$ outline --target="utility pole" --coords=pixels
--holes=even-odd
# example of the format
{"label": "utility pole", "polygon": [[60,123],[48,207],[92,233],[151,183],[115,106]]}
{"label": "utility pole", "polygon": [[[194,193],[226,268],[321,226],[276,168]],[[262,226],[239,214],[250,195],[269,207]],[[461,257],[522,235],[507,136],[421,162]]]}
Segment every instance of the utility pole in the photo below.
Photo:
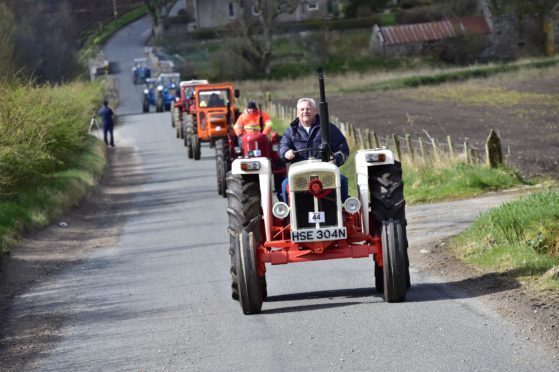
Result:
{"label": "utility pole", "polygon": [[118,15],[117,9],[116,0],[112,0],[113,4],[113,10],[114,18],[116,19]]}

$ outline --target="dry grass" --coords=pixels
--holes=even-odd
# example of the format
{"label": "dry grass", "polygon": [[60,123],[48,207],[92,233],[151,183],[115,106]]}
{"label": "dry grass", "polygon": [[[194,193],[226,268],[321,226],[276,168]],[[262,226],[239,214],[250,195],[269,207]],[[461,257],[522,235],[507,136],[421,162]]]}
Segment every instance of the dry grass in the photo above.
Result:
{"label": "dry grass", "polygon": [[[399,70],[363,73],[351,73],[335,75],[326,75],[328,94],[338,94],[346,92],[372,90],[382,85],[382,89],[390,89],[392,82],[399,82],[407,78],[436,77],[441,75],[467,73],[482,68],[490,70],[502,66],[498,64],[482,65],[475,65],[467,67],[443,68],[426,68],[411,70]],[[249,92],[255,98],[264,99],[266,92],[271,92],[273,100],[282,99],[291,99],[304,96],[316,96],[318,92],[318,80],[314,74],[302,78],[268,81],[270,80],[250,80],[238,82],[237,86],[244,92]],[[517,71],[501,73],[488,78],[468,80],[475,86],[475,81],[503,82],[511,79],[523,79],[533,76],[541,76],[552,71],[558,71],[556,66],[538,69],[530,69],[530,65],[548,61],[552,62],[558,60],[552,57],[545,59],[524,59],[509,65],[521,67]],[[398,83],[393,85],[399,87]],[[521,68],[526,65],[526,69]]]}

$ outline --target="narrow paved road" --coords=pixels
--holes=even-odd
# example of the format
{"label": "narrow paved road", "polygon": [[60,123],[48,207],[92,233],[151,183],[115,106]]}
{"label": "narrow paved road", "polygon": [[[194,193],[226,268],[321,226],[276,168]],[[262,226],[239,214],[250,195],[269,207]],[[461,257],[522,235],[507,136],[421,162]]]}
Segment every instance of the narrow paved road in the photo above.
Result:
{"label": "narrow paved road", "polygon": [[[128,216],[116,243],[101,247],[79,264],[71,266],[16,298],[12,307],[11,322],[34,314],[55,315],[61,319],[57,337],[26,369],[33,370],[178,370],[222,371],[241,370],[257,371],[330,370],[374,370],[452,371],[461,370],[558,371],[557,362],[539,346],[516,335],[515,330],[477,299],[452,289],[440,280],[412,269],[412,288],[405,303],[388,305],[374,290],[373,267],[370,259],[332,261],[271,267],[268,271],[269,300],[260,315],[244,316],[237,302],[230,299],[226,201],[217,195],[213,151],[205,147],[200,161],[188,160],[183,145],[174,138],[169,114],[140,114],[141,88],[132,85],[130,75],[131,60],[143,53],[142,38],[150,27],[143,19],[117,34],[106,47],[106,54],[121,65],[120,84],[123,102],[117,111],[125,116],[117,135],[114,166],[120,170],[122,187],[113,193],[127,193],[118,206],[118,213]],[[410,248],[453,234],[466,226],[482,211],[506,200],[508,196],[412,208],[408,211]]]}

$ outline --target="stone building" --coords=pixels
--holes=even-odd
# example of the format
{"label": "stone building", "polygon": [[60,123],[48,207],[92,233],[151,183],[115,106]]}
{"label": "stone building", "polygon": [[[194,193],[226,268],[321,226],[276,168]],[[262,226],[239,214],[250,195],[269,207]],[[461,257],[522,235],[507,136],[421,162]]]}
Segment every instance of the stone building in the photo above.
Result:
{"label": "stone building", "polygon": [[[191,11],[194,19],[194,28],[199,30],[223,27],[235,21],[246,11],[249,17],[254,17],[255,19],[260,16],[260,10],[259,6],[260,2],[265,0],[243,0],[239,1],[229,0],[186,0],[186,9]],[[342,0],[300,0],[296,9],[293,13],[280,15],[277,21],[282,22],[302,21],[312,19],[322,19],[331,18]]]}

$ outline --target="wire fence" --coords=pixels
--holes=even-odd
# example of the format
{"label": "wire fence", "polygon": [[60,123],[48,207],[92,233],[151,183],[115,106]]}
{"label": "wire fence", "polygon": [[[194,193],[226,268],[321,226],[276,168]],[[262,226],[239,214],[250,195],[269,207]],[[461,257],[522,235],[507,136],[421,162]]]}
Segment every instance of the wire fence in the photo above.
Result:
{"label": "wire fence", "polygon": [[[330,121],[338,127],[351,144],[357,149],[371,149],[383,147],[392,150],[398,160],[402,161],[404,159],[418,165],[459,161],[471,164],[486,164],[493,167],[509,162],[510,150],[504,158],[499,136],[492,129],[482,148],[466,139],[456,139],[449,136],[443,139],[434,138],[425,130],[423,136],[413,136],[409,134],[401,135],[395,134],[380,136],[373,130],[366,128],[360,128],[350,123],[341,121],[338,117],[330,116]],[[270,115],[279,119],[290,122],[296,117],[296,108],[265,101],[262,108]],[[246,104],[245,100],[239,100],[240,105]]]}

